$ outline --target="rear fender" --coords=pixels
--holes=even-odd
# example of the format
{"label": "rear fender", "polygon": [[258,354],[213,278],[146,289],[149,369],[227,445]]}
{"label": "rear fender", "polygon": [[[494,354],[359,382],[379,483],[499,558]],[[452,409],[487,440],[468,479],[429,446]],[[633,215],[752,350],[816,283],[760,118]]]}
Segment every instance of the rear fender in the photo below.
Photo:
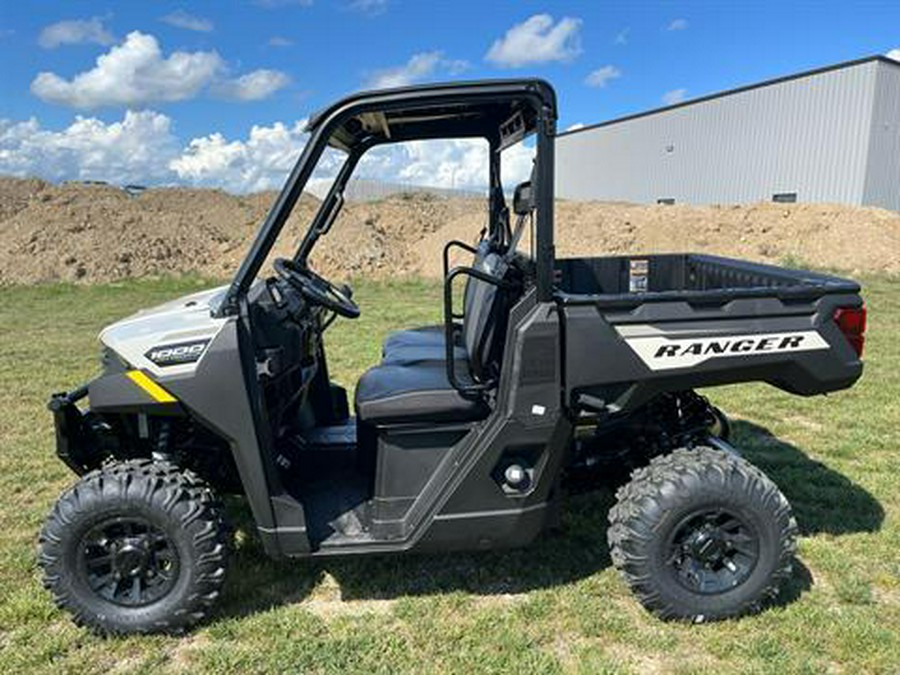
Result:
{"label": "rear fender", "polygon": [[626,312],[588,304],[561,307],[565,322],[565,391],[570,402],[586,391],[603,400],[612,411],[631,410],[659,393],[750,381],[766,382],[794,394],[809,395],[826,393],[849,387],[861,376],[863,364],[832,319],[837,307],[861,307],[862,301],[858,294],[835,294],[808,301],[786,301],[774,297],[737,299],[719,304],[692,304],[684,300],[648,302]]}

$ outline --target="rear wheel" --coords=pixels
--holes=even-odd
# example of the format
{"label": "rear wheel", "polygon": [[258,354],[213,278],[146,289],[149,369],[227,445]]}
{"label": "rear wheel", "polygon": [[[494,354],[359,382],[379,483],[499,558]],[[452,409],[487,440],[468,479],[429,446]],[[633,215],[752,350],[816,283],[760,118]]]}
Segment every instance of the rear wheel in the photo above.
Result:
{"label": "rear wheel", "polygon": [[119,634],[182,631],[206,617],[221,592],[227,561],[227,533],[222,508],[210,489],[195,475],[167,463],[135,460],[112,464],[88,474],[60,497],[42,530],[39,541],[39,561],[44,573],[44,585],[50,590],[57,605],[71,612],[76,622],[102,634]]}
{"label": "rear wheel", "polygon": [[731,436],[731,422],[725,413],[719,407],[711,406],[710,411],[713,418],[713,422],[709,428],[709,433],[720,438],[722,441],[729,441]]}
{"label": "rear wheel", "polygon": [[763,473],[744,460],[707,447],[691,449],[682,448],[652,460],[648,466],[635,472],[630,482],[618,490],[617,503],[610,512],[609,543],[613,562],[644,606],[664,618],[683,618],[697,621],[716,620],[756,611],[778,592],[783,581],[790,575],[797,528],[786,498]]}

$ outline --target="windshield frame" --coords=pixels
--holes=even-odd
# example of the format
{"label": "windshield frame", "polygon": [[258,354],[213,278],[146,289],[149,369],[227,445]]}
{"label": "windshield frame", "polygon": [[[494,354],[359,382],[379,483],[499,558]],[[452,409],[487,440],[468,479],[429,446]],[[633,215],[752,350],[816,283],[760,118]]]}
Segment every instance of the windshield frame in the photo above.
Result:
{"label": "windshield frame", "polygon": [[[434,85],[364,93],[339,102],[315,118],[309,127],[311,135],[240,266],[216,314],[222,316],[238,314],[241,300],[255,279],[336,131],[350,119],[364,113],[400,110],[413,104],[421,110],[454,102],[475,104],[481,101],[521,100],[532,106],[537,116],[536,170],[537,182],[536,196],[538,224],[538,297],[549,300],[552,294],[553,233],[553,138],[556,126],[555,94],[549,84],[539,80],[521,81]],[[483,129],[466,130],[463,126],[455,133],[421,134],[415,138],[404,138],[403,141],[445,138],[487,138],[492,150],[490,154],[493,174],[494,156],[499,162],[499,149],[502,145],[497,137],[488,137]],[[349,149],[349,155],[341,171],[346,183],[363,153],[375,145],[402,142],[377,139],[363,142]],[[308,254],[321,232],[316,233],[314,228],[321,227],[326,211],[324,202],[311,222],[298,253]],[[337,195],[337,179],[329,191],[329,196]],[[497,204],[493,193],[491,200],[492,215]]]}

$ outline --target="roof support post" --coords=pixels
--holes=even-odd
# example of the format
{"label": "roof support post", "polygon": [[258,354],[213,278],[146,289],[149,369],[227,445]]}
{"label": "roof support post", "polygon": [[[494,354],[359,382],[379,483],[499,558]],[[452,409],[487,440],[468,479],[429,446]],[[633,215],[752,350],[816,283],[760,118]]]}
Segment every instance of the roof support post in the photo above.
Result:
{"label": "roof support post", "polygon": [[503,192],[501,169],[501,153],[499,136],[493,135],[489,139],[489,234],[493,235],[500,223],[505,202]]}
{"label": "roof support post", "polygon": [[538,122],[537,139],[536,211],[537,227],[536,239],[537,243],[536,253],[537,259],[537,296],[539,301],[544,302],[551,301],[553,296],[553,270],[555,262],[555,252],[553,234],[554,220],[554,147],[556,127],[555,113],[549,105],[543,105]]}

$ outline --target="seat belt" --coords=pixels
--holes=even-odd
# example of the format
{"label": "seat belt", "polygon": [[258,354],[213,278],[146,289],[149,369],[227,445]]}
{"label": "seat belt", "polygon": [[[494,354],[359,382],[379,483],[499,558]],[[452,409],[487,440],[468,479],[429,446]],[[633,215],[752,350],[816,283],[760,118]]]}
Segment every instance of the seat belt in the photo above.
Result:
{"label": "seat belt", "polygon": [[504,261],[509,262],[514,256],[519,242],[525,229],[526,220],[530,220],[532,217],[532,211],[527,214],[518,216],[514,231],[508,248],[503,257]]}

